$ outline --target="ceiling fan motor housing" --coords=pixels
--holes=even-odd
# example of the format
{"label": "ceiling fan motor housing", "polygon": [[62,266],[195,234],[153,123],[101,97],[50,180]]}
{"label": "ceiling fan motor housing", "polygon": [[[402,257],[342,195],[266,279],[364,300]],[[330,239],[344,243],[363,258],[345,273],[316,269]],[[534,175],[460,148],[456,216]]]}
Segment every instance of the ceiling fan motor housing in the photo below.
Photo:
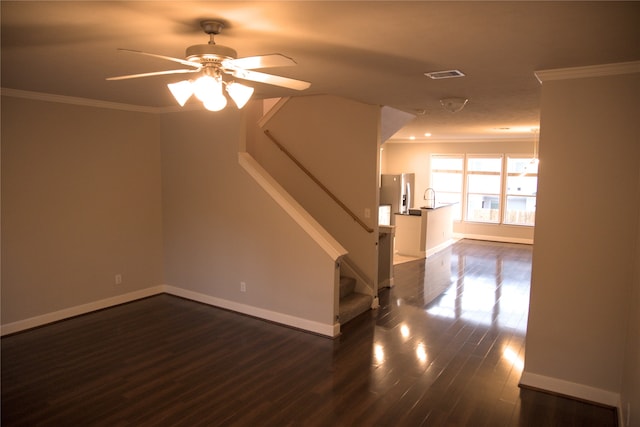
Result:
{"label": "ceiling fan motor housing", "polygon": [[190,61],[199,62],[210,62],[221,61],[227,59],[237,59],[237,52],[233,49],[229,47],[215,44],[200,44],[191,46],[186,49],[186,59]]}

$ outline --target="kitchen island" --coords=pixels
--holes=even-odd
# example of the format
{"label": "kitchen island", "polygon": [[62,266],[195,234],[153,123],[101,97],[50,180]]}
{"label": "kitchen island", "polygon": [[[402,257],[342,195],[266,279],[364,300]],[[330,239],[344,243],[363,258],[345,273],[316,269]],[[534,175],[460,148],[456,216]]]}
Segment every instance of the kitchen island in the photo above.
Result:
{"label": "kitchen island", "polygon": [[419,257],[428,257],[450,245],[453,241],[453,225],[452,204],[441,204],[431,208],[411,209],[412,214],[403,214],[395,213],[395,220],[396,225],[395,236],[395,246],[396,252],[400,255]]}

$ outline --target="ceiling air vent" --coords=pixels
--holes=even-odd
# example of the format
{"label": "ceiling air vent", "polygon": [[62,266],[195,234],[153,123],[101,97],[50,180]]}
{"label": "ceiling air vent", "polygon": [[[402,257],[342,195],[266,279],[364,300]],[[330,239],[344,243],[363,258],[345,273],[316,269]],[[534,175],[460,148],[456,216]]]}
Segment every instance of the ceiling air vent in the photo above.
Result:
{"label": "ceiling air vent", "polygon": [[446,71],[429,72],[423,73],[427,76],[432,79],[441,79],[452,78],[463,77],[466,75],[465,74],[458,70],[448,70]]}

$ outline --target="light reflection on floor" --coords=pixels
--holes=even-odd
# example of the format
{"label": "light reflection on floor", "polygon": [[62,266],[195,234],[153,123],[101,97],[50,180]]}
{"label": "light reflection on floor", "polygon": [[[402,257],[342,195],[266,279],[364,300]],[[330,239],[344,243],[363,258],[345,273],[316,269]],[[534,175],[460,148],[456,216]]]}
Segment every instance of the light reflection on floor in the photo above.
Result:
{"label": "light reflection on floor", "polygon": [[[480,376],[490,375],[502,382],[495,399],[516,402],[518,390],[517,385],[523,366],[524,339],[527,321],[531,264],[531,247],[526,245],[506,245],[487,242],[475,242],[471,244],[456,244],[424,260],[409,261],[395,267],[395,285],[381,297],[382,306],[377,319],[374,335],[371,380],[371,391],[382,394],[391,392],[395,386],[412,381],[425,391],[416,393],[422,398],[429,388],[437,387],[441,394],[456,389],[480,386]],[[471,372],[465,383],[454,386],[458,373],[450,369],[464,370],[467,363],[474,363],[476,372]]]}

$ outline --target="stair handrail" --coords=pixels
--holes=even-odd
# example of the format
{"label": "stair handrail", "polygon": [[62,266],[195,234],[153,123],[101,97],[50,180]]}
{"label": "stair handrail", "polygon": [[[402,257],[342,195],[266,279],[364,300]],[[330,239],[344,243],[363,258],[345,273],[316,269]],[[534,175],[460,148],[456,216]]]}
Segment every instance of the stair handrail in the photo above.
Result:
{"label": "stair handrail", "polygon": [[264,132],[267,137],[291,160],[315,183],[350,216],[366,231],[372,234],[375,230],[369,226],[363,221],[350,209],[336,196],[317,178],[291,153],[278,141],[275,138],[267,128]]}

